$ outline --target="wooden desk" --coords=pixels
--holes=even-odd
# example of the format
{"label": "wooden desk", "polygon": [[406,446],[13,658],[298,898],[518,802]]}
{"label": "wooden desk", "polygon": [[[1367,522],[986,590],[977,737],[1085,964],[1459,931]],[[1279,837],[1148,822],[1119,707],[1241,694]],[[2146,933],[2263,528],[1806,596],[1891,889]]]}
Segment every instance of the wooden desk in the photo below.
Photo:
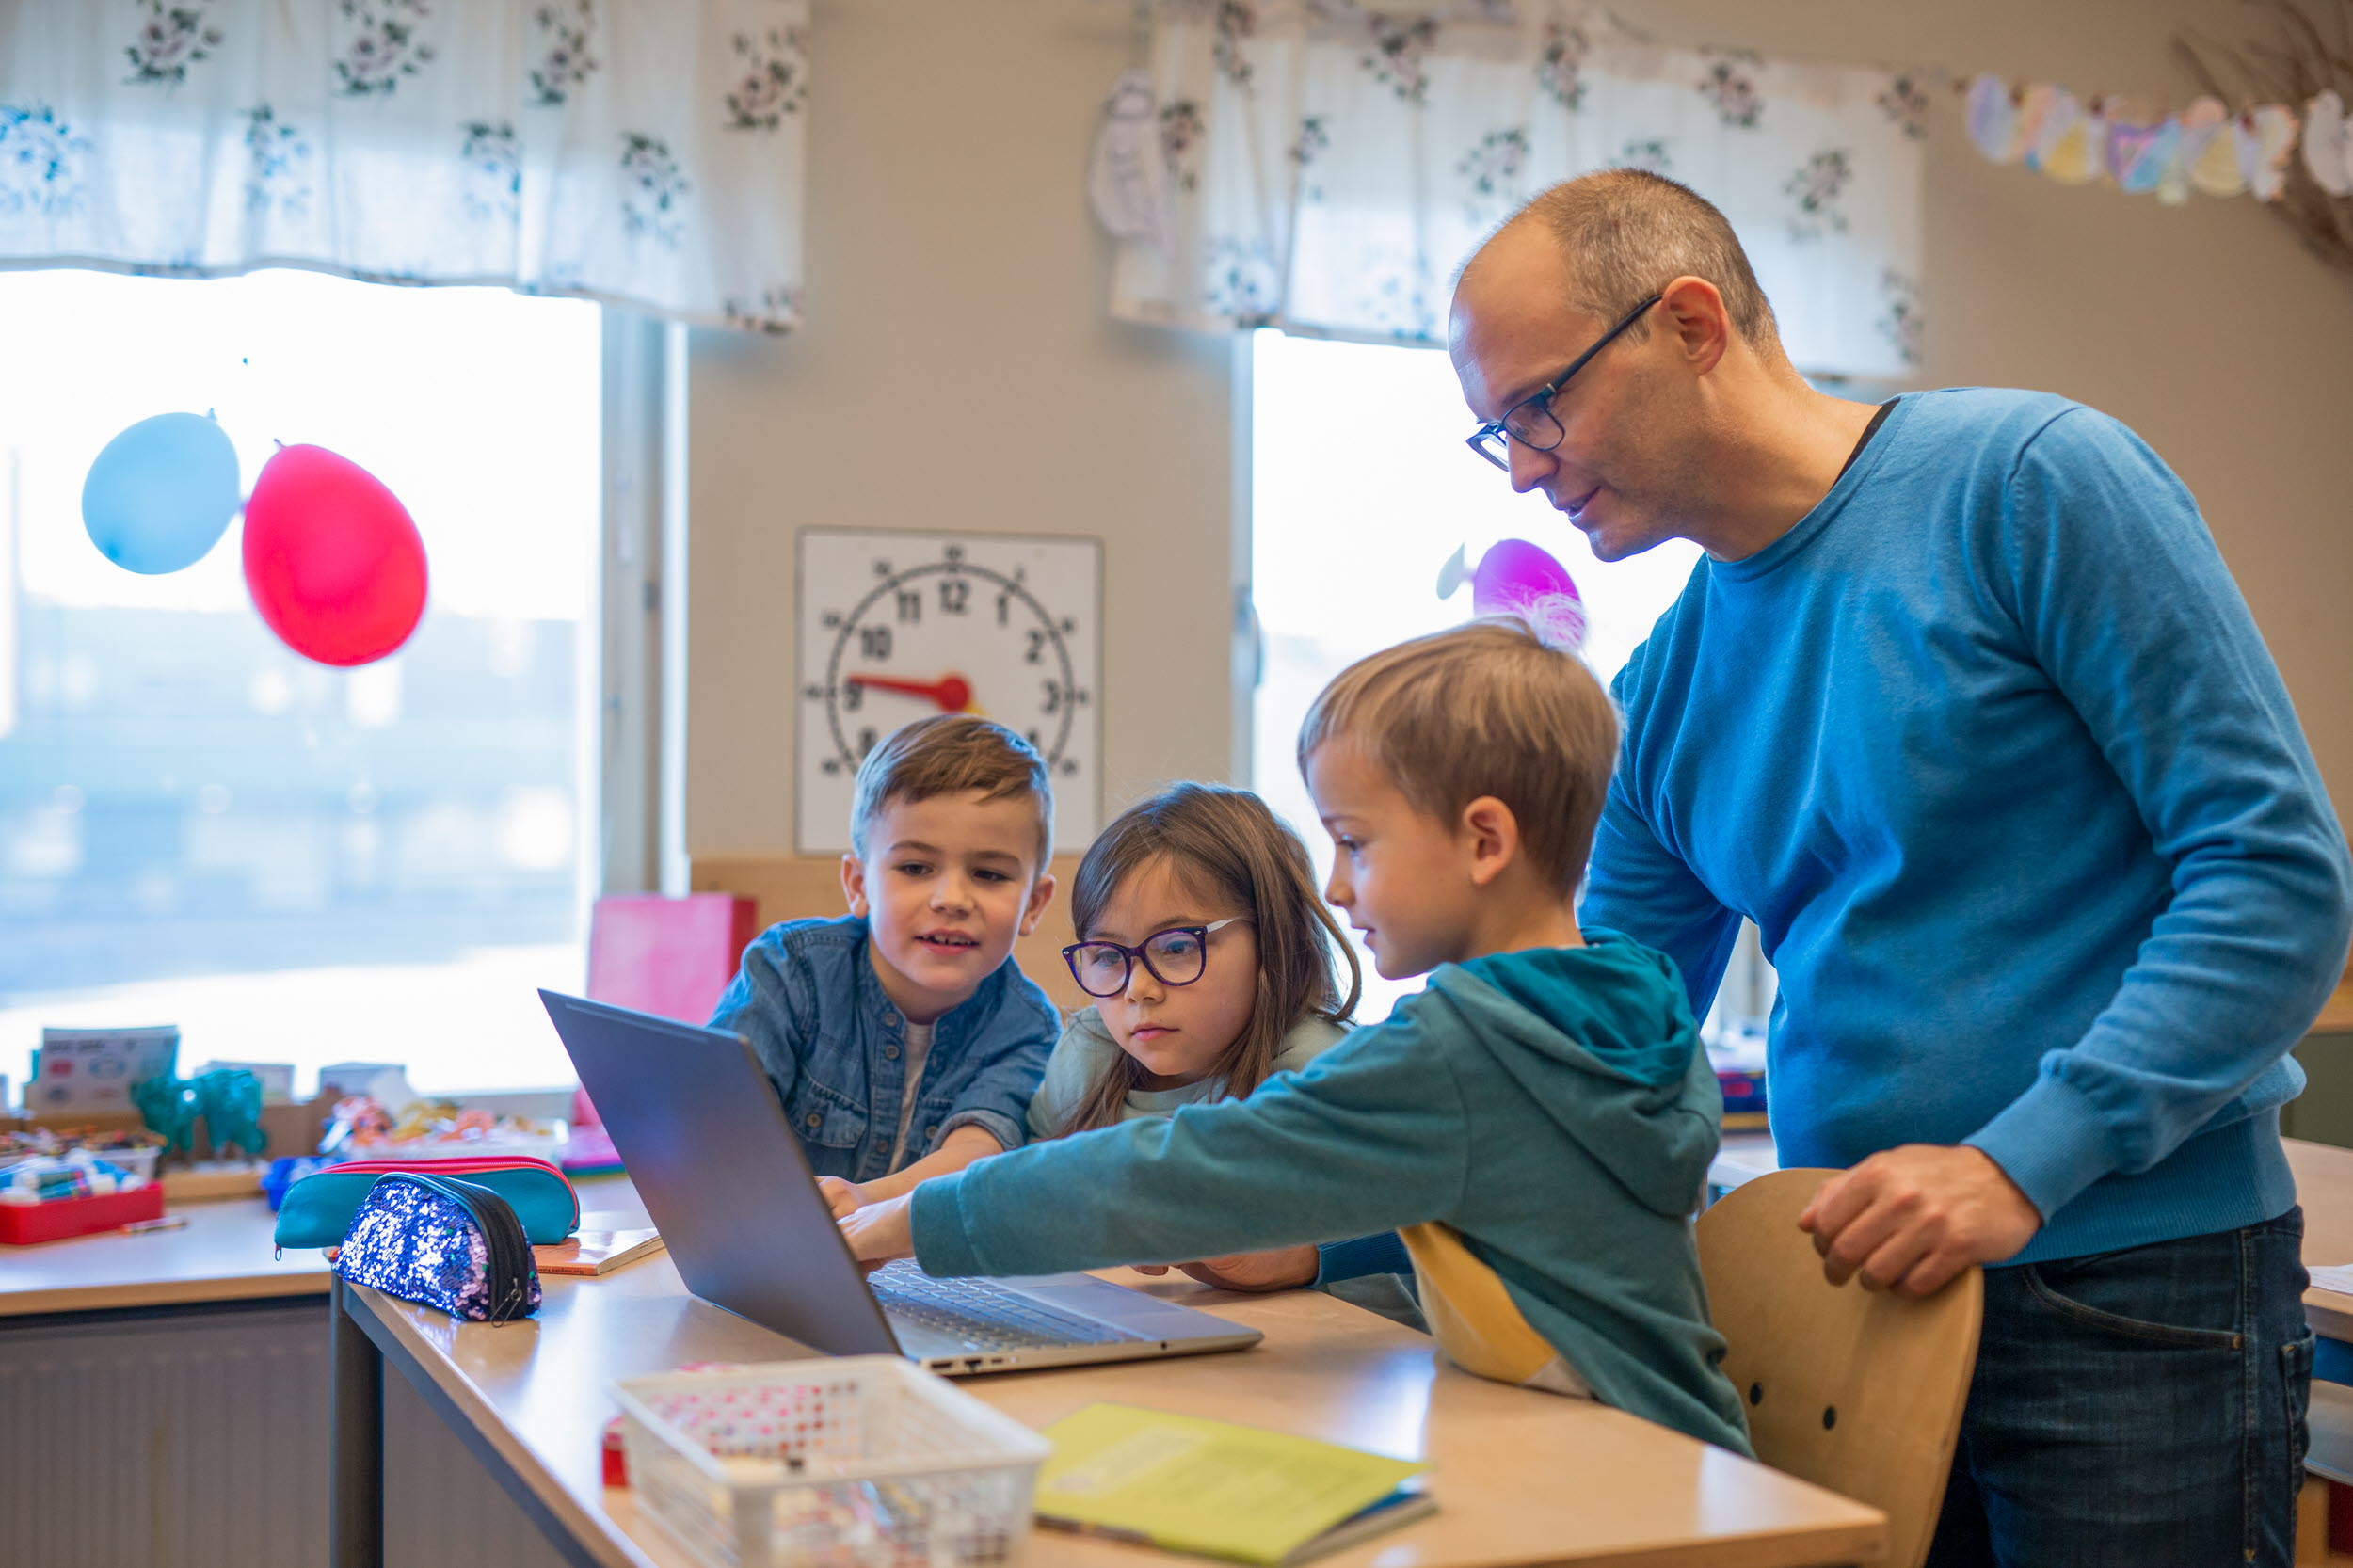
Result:
{"label": "wooden desk", "polygon": [[2312,1033],[2353,1033],[2353,973],[2349,973],[2347,979],[2335,989],[2308,1032]]}
{"label": "wooden desk", "polygon": [[[2353,1264],[2353,1150],[2292,1139],[2284,1140],[2304,1215],[2303,1258],[2308,1267]],[[2313,1288],[2304,1296],[2307,1320],[2317,1335],[2341,1342],[2353,1341],[2353,1296]]]}
{"label": "wooden desk", "polygon": [[[261,1197],[173,1205],[168,1213],[189,1220],[184,1228],[135,1234],[105,1233],[24,1247],[0,1247],[0,1318],[71,1312],[185,1305],[328,1294],[332,1276],[319,1250],[289,1251],[282,1259],[273,1256],[275,1216]],[[625,1176],[583,1177],[578,1183],[584,1218],[609,1227],[645,1224],[644,1211]]]}
{"label": "wooden desk", "polygon": [[327,1294],[331,1273],[316,1250],[273,1257],[274,1217],[263,1198],[184,1205],[168,1211],[190,1221],[186,1227],[132,1235],[102,1234],[24,1247],[0,1248],[0,1317],[322,1295]]}
{"label": "wooden desk", "polygon": [[[1119,1272],[1113,1277],[1260,1328],[1265,1342],[1243,1353],[968,1379],[961,1386],[1029,1424],[1040,1427],[1092,1400],[1120,1400],[1261,1424],[1432,1462],[1438,1514],[1325,1560],[1337,1568],[1489,1568],[1560,1563],[1744,1568],[1866,1561],[1881,1548],[1884,1523],[1878,1512],[1612,1409],[1490,1384],[1437,1364],[1432,1340],[1314,1292],[1248,1297]],[[372,1562],[366,1505],[366,1403],[379,1353],[412,1382],[570,1562],[600,1568],[673,1568],[683,1560],[656,1527],[636,1517],[628,1492],[606,1493],[601,1484],[598,1435],[611,1410],[606,1383],[695,1360],[769,1361],[805,1356],[805,1348],[686,1294],[665,1255],[595,1280],[549,1279],[537,1319],[512,1326],[459,1325],[440,1313],[347,1287],[337,1320],[337,1566]],[[1168,1568],[1165,1553],[1048,1532],[1032,1537],[1028,1561],[1034,1568]]]}

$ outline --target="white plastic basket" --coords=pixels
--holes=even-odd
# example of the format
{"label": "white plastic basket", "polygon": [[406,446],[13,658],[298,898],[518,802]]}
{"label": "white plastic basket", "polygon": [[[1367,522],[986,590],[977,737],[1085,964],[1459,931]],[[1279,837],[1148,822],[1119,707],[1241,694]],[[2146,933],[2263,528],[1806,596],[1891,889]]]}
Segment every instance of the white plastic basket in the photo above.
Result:
{"label": "white plastic basket", "polygon": [[610,1389],[620,1407],[630,1482],[642,1512],[672,1534],[696,1560],[721,1568],[1017,1568],[1030,1532],[1035,1473],[1050,1446],[1033,1432],[897,1356],[817,1359],[621,1380]]}

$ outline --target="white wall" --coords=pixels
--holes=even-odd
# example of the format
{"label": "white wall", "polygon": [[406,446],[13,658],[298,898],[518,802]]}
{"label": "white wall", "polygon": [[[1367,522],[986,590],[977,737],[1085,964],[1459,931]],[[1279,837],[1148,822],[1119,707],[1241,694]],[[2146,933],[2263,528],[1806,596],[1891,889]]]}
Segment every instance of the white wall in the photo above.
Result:
{"label": "white wall", "polygon": [[691,559],[687,838],[693,856],[792,851],[793,532],[803,526],[918,527],[1099,536],[1105,539],[1105,692],[1175,691],[1150,705],[1112,699],[1103,709],[1106,813],[1166,777],[1224,776],[1230,768],[1231,359],[1241,344],[1120,325],[1107,317],[1109,252],[1083,203],[1084,163],[1102,98],[1132,53],[1131,8],[1109,0],[819,0],[815,7],[807,329],[780,341],[696,333],[689,391]]}
{"label": "white wall", "polygon": [[[806,523],[1101,534],[1107,543],[1106,808],[1163,777],[1229,772],[1233,712],[1226,685],[1232,476],[1230,344],[1113,324],[1106,314],[1108,249],[1082,207],[1081,171],[1100,97],[1133,51],[1127,0],[816,0],[808,328],[782,342],[697,333],[691,373],[692,650],[687,840],[696,855],[791,850],[792,532]],[[2353,808],[2353,527],[2352,279],[2328,271],[2251,200],[2197,199],[2185,209],[1985,165],[1967,145],[1950,98],[1940,101],[1929,168],[1926,384],[1997,383],[2046,388],[2100,406],[2138,428],[2196,491],[2287,679],[2341,808]],[[1725,0],[1654,0],[1622,8],[1664,38],[1830,59],[1935,64],[2186,99],[2191,87],[2167,47],[2183,24],[2234,38],[2262,13],[2226,0],[1975,0],[1967,6],[1833,0],[1760,7]],[[1168,665],[1199,673],[1177,696],[1149,708],[1120,697]]]}

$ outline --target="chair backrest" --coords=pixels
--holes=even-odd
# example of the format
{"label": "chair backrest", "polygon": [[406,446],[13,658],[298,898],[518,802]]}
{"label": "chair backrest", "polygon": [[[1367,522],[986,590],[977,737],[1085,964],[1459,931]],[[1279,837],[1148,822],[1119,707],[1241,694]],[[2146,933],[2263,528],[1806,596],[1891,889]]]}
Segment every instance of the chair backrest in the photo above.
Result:
{"label": "chair backrest", "polygon": [[585,995],[593,1000],[696,1025],[703,1024],[738,969],[744,951],[759,931],[753,900],[711,892],[677,897],[649,894],[616,894],[600,897],[592,906]]}
{"label": "chair backrest", "polygon": [[[591,910],[585,993],[589,999],[696,1025],[705,1022],[739,968],[744,952],[759,932],[755,900],[716,891],[673,897],[648,893],[609,894],[596,899]],[[566,1169],[602,1169],[613,1157],[609,1145],[581,1140],[582,1130],[601,1128],[600,1116],[584,1088],[575,1090],[570,1113],[577,1149],[587,1163]]]}
{"label": "chair backrest", "polygon": [[1975,1364],[1983,1305],[1983,1272],[1974,1267],[1932,1296],[1918,1300],[1828,1283],[1810,1237],[1797,1228],[1796,1219],[1832,1171],[1792,1169],[1757,1177],[1729,1193],[1699,1216],[1696,1238],[1714,1320],[1730,1346],[1723,1367],[1745,1401],[1754,1450],[1764,1463],[1879,1509],[1889,1517],[1888,1568],[1915,1568],[1924,1560],[1936,1526]]}

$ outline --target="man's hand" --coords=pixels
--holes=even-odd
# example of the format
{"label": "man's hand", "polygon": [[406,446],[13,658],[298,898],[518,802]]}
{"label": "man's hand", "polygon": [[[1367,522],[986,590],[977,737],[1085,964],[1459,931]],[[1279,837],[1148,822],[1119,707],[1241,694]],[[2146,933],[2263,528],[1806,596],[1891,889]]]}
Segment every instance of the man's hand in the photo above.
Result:
{"label": "man's hand", "polygon": [[2022,1249],[2043,1223],[2041,1214],[1996,1162],[1975,1147],[1913,1144],[1877,1154],[1823,1184],[1797,1223],[1813,1236],[1830,1281],[1836,1286],[1857,1276],[1865,1289],[1893,1288],[1910,1297],[1929,1295],[1970,1264],[2002,1262]]}
{"label": "man's hand", "polygon": [[856,1259],[868,1272],[888,1261],[913,1256],[911,1230],[911,1194],[904,1194],[865,1205],[837,1221]]}
{"label": "man's hand", "polygon": [[1228,1289],[1248,1292],[1270,1292],[1309,1286],[1314,1282],[1320,1268],[1318,1249],[1310,1245],[1166,1265],[1137,1265],[1138,1272],[1157,1275],[1174,1268],[1199,1282]]}
{"label": "man's hand", "polygon": [[828,1176],[817,1177],[820,1191],[826,1199],[833,1216],[838,1220],[845,1218],[865,1205],[869,1200],[865,1190],[858,1184]]}

